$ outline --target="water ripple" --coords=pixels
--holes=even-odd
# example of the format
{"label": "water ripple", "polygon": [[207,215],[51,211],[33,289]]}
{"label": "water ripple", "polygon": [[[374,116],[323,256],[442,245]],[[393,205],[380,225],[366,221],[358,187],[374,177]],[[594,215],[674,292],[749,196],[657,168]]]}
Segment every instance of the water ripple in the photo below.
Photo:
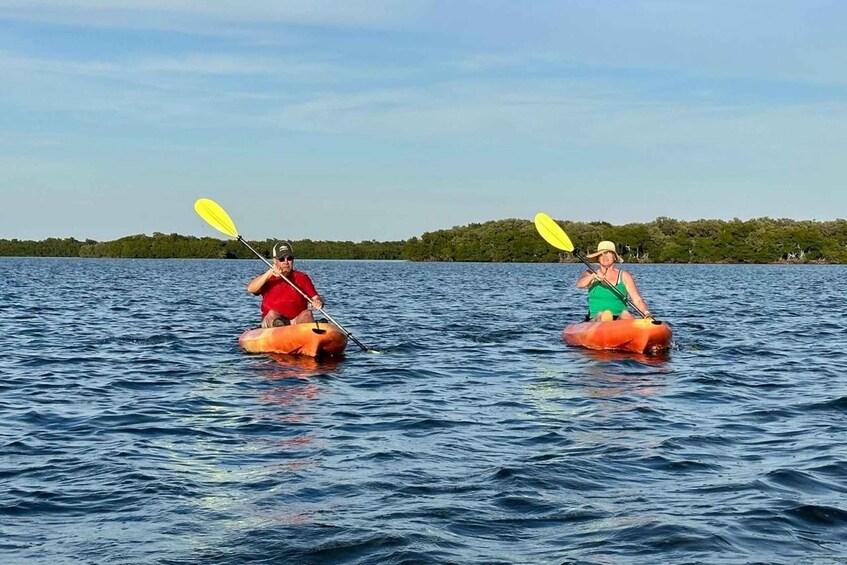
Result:
{"label": "water ripple", "polygon": [[659,358],[568,349],[559,338],[562,325],[583,315],[585,296],[574,288],[580,265],[414,264],[399,262],[300,261],[327,298],[331,314],[381,354],[366,354],[351,344],[345,360],[326,361],[241,353],[235,338],[258,319],[258,301],[244,292],[244,284],[263,267],[256,261],[192,261],[0,259],[0,336],[5,354],[0,358],[0,518],[0,559],[4,563],[598,563],[839,563],[847,553],[847,447],[844,440],[847,385],[842,366],[847,319],[833,311],[820,312],[814,296],[796,291],[814,283],[831,304],[844,294],[847,269],[838,267],[635,265],[631,267],[652,307],[673,325],[675,336],[671,354]]}

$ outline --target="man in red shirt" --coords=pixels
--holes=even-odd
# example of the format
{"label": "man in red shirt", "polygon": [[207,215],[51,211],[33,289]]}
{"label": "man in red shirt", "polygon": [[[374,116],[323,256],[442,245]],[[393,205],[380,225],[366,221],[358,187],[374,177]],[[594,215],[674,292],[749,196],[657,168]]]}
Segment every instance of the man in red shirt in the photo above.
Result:
{"label": "man in red shirt", "polygon": [[[278,242],[273,249],[273,267],[251,280],[247,287],[247,291],[255,295],[262,295],[261,311],[263,328],[302,323],[309,323],[314,321],[312,314],[308,308],[309,302],[316,309],[323,308],[323,298],[317,293],[309,276],[302,272],[294,270],[294,256],[292,246],[287,242]],[[293,283],[303,294],[293,288]],[[309,296],[309,301],[302,295]]]}

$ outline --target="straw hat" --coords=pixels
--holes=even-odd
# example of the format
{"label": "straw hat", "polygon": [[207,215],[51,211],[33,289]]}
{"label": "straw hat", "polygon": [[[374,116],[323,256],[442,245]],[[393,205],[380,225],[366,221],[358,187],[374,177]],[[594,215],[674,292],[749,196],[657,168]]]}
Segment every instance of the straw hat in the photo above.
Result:
{"label": "straw hat", "polygon": [[617,253],[615,244],[611,241],[600,241],[597,246],[597,251],[586,256],[588,258],[593,258],[597,257],[603,253],[607,251],[612,252],[615,256],[617,262],[622,263],[624,262],[621,257]]}

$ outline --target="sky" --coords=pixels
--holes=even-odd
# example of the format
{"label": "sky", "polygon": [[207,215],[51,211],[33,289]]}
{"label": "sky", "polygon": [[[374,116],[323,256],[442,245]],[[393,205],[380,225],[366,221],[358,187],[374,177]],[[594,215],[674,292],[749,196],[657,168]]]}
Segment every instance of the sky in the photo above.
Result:
{"label": "sky", "polygon": [[194,200],[211,197],[229,213],[240,234],[249,239],[399,240],[450,227],[507,218],[532,219],[539,210],[564,221],[649,222],[661,215],[682,220],[764,217],[821,220],[847,218],[847,2],[820,0],[293,0],[0,0],[0,238],[35,239],[66,237],[104,241],[135,234],[172,233],[223,238],[193,212]]}

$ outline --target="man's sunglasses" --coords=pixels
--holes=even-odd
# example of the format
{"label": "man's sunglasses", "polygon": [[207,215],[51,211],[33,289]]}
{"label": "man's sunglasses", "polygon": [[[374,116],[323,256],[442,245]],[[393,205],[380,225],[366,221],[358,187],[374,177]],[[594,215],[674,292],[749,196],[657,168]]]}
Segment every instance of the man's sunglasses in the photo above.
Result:
{"label": "man's sunglasses", "polygon": [[293,256],[286,256],[278,259],[280,260],[278,261],[285,262],[293,262],[294,258]]}

